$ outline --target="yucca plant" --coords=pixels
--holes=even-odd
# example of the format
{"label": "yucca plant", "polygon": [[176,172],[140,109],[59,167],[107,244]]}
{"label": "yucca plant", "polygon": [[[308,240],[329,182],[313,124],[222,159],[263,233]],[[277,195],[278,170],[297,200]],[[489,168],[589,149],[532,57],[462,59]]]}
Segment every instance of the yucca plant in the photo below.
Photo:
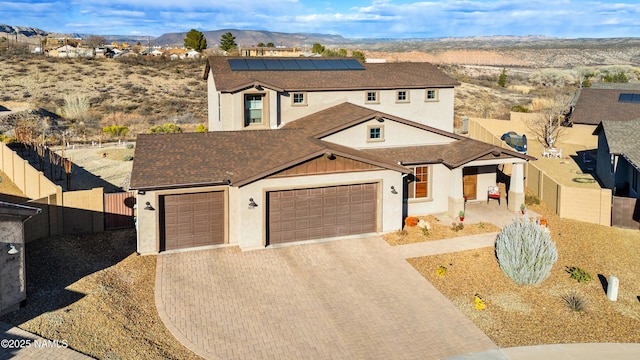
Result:
{"label": "yucca plant", "polygon": [[555,245],[547,228],[536,223],[520,218],[503,228],[496,240],[496,254],[500,267],[514,282],[524,285],[533,285],[541,283],[549,276],[551,269],[558,257]]}

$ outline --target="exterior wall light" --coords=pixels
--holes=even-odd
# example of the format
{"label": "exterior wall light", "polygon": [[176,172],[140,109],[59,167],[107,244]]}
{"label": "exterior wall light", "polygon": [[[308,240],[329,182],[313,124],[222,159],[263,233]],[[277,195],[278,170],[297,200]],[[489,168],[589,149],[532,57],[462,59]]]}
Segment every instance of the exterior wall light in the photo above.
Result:
{"label": "exterior wall light", "polygon": [[14,244],[8,244],[8,246],[7,246],[9,249],[7,253],[10,255],[14,255],[19,253],[19,249],[18,251]]}
{"label": "exterior wall light", "polygon": [[398,194],[398,193],[394,186],[391,186],[391,193],[394,194]]}
{"label": "exterior wall light", "polygon": [[253,198],[250,198],[249,201],[249,208],[255,208],[259,206],[255,203],[255,202]]}
{"label": "exterior wall light", "polygon": [[145,206],[144,210],[148,210],[152,211],[156,210],[152,207],[154,206],[151,206],[150,202],[146,202],[146,206]]}

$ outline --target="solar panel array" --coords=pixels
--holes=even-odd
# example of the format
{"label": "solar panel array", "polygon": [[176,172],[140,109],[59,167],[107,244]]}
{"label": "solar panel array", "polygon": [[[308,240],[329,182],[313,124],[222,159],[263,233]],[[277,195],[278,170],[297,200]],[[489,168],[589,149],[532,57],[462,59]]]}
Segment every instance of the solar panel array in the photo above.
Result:
{"label": "solar panel array", "polygon": [[640,94],[623,93],[619,95],[619,102],[625,102],[640,103]]}
{"label": "solar panel array", "polygon": [[229,59],[228,61],[232,71],[324,71],[347,70],[364,70],[364,66],[356,59],[319,59],[315,58],[287,59],[269,59],[249,58],[247,59]]}

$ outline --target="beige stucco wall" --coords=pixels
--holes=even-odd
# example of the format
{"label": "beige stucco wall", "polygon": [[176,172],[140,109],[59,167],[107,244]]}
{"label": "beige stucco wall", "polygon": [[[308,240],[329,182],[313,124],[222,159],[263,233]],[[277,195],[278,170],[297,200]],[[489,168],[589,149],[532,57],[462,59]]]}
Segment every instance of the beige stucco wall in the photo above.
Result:
{"label": "beige stucco wall", "polygon": [[[137,213],[136,223],[137,231],[137,252],[143,255],[152,254],[157,254],[160,250],[160,197],[164,195],[194,193],[218,191],[225,191],[225,208],[228,209],[229,187],[225,186],[210,186],[206,187],[149,191],[142,193],[139,190],[136,195]],[[154,210],[145,210],[145,206],[148,201]],[[228,242],[228,226],[226,226],[225,233],[225,242]],[[228,219],[225,219],[225,224],[229,223]]]}
{"label": "beige stucco wall", "polygon": [[346,102],[352,103],[438,128],[447,131],[453,131],[454,101],[454,88],[448,88],[438,89],[438,101],[425,101],[425,89],[407,89],[410,102],[396,102],[396,90],[379,90],[380,101],[376,103],[366,103],[366,90],[342,91],[323,91],[305,92],[306,100],[306,105],[293,105],[290,93],[279,93],[271,89],[264,88],[259,91],[253,87],[233,94],[225,93],[218,93],[214,80],[210,73],[208,77],[208,119],[209,131],[240,130],[244,128],[244,93],[265,93],[267,98],[265,106],[266,127],[277,128],[287,123],[330,107]]}
{"label": "beige stucco wall", "polygon": [[[322,138],[324,140],[341,145],[359,149],[366,148],[383,148],[401,146],[445,144],[455,141],[454,139],[437,134],[400,123],[392,120],[386,119],[382,122],[373,119],[352,127]],[[383,126],[384,141],[368,141],[369,129],[370,126]]]}
{"label": "beige stucco wall", "polygon": [[104,231],[104,193],[103,188],[95,188],[90,190],[84,190],[68,192],[64,193],[63,199],[64,233],[95,233]]}
{"label": "beige stucco wall", "polygon": [[[25,280],[24,257],[23,225],[21,217],[9,216],[0,216],[0,300],[0,316],[10,311],[15,310],[26,297],[26,284]],[[9,244],[13,244],[20,253],[12,255],[8,254]]]}
{"label": "beige stucco wall", "polygon": [[52,182],[41,172],[32,167],[27,160],[23,159],[15,152],[9,148],[3,142],[0,146],[0,168],[16,185],[29,199],[38,199],[47,196],[62,193],[62,188]]}
{"label": "beige stucco wall", "polygon": [[[230,242],[236,243],[244,250],[263,248],[266,243],[266,213],[267,191],[343,185],[358,183],[378,183],[379,198],[378,207],[378,232],[388,232],[401,229],[402,223],[402,194],[400,190],[397,194],[391,194],[391,185],[398,189],[402,189],[402,177],[399,172],[388,170],[380,170],[378,171],[367,171],[355,173],[316,175],[300,177],[265,179],[249,184],[238,189],[236,194],[230,200],[230,209],[236,209],[230,219]],[[255,208],[248,208],[249,198],[253,198],[259,206]]]}
{"label": "beige stucco wall", "polygon": [[407,199],[407,215],[414,216],[447,212],[448,206],[449,189],[450,189],[453,176],[451,171],[445,166],[441,164],[433,164],[430,169],[431,171],[429,180],[431,197],[427,199]]}

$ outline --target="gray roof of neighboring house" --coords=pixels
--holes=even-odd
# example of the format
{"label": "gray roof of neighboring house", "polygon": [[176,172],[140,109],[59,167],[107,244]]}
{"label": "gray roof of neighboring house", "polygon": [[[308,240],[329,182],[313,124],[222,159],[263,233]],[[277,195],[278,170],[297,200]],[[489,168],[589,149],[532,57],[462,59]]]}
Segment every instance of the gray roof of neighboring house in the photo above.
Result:
{"label": "gray roof of neighboring house", "polygon": [[622,156],[628,160],[636,168],[640,169],[640,118],[626,121],[619,121],[603,120],[594,132],[596,134],[603,131],[606,138],[610,153]]}
{"label": "gray roof of neighboring house", "polygon": [[[228,60],[239,59],[231,57],[211,56],[208,60],[203,78],[207,79],[211,70],[217,90],[223,92],[234,92],[258,85],[280,91],[323,91],[397,89],[407,89],[436,87],[443,88],[456,86],[460,83],[432,64],[424,62],[368,63],[362,64],[365,70],[310,70],[288,71],[233,71]],[[294,59],[298,61],[313,61],[318,58],[279,58],[283,59]]]}
{"label": "gray roof of neighboring house", "polygon": [[602,121],[606,119],[613,121],[622,121],[635,119],[640,117],[640,103],[620,102],[618,101],[620,94],[624,93],[629,94],[640,94],[640,89],[635,90],[627,89],[611,89],[583,88],[577,95],[577,99],[575,103],[573,112],[570,119],[573,123],[578,124],[598,125]]}

